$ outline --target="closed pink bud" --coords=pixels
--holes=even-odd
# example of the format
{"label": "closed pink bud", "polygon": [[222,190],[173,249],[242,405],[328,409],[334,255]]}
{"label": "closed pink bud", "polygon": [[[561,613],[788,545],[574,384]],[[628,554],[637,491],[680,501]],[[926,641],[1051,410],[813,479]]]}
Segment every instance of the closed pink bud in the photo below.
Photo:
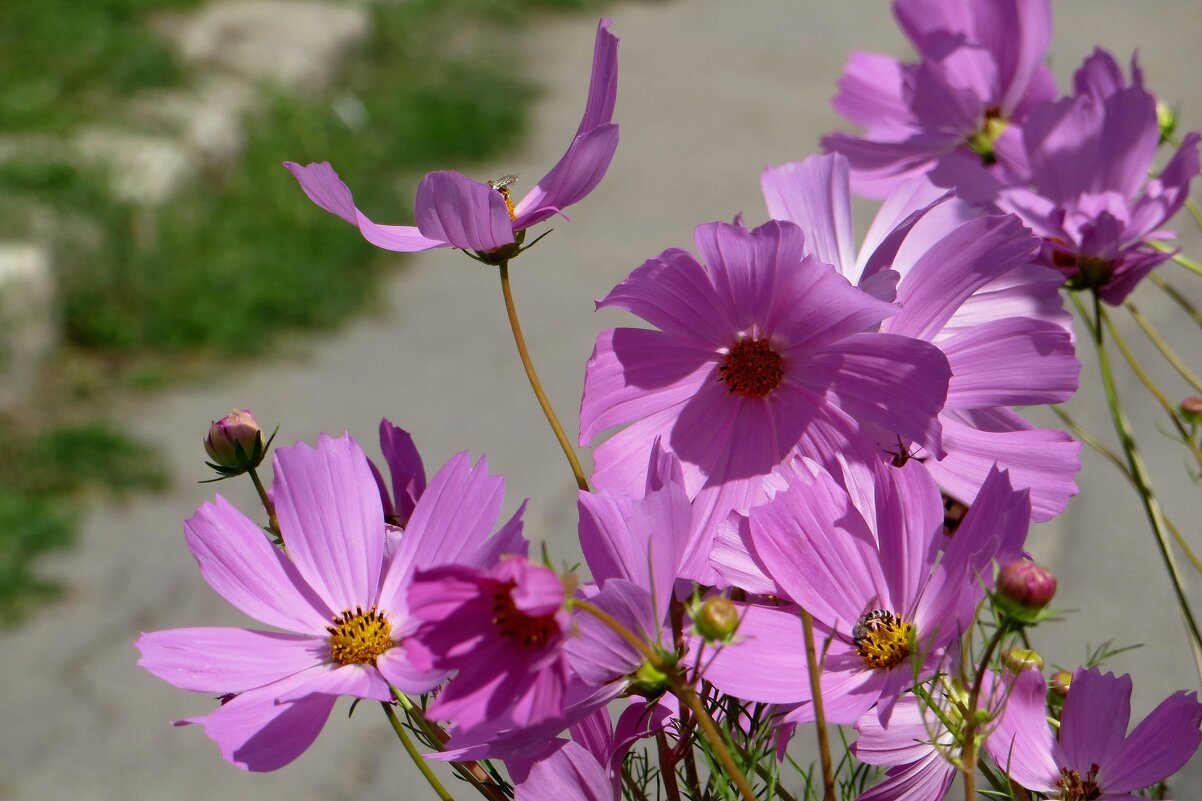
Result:
{"label": "closed pink bud", "polygon": [[1052,573],[1044,567],[1027,560],[1017,560],[1004,565],[1001,569],[998,580],[998,589],[1003,597],[1026,609],[1040,609],[1048,604],[1056,593],[1057,582]]}
{"label": "closed pink bud", "polygon": [[225,417],[212,423],[204,442],[205,451],[216,466],[227,468],[237,468],[243,470],[258,466],[265,452],[262,430],[249,410],[235,410]]}

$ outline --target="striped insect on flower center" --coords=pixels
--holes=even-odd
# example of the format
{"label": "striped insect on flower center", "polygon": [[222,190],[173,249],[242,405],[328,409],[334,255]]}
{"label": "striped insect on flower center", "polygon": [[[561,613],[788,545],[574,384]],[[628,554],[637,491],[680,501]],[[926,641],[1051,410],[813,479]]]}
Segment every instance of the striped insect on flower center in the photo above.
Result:
{"label": "striped insect on flower center", "polygon": [[875,609],[862,616],[853,629],[853,642],[857,651],[869,667],[886,670],[895,667],[905,661],[909,656],[913,630],[913,624],[904,621],[893,613],[883,609]]}

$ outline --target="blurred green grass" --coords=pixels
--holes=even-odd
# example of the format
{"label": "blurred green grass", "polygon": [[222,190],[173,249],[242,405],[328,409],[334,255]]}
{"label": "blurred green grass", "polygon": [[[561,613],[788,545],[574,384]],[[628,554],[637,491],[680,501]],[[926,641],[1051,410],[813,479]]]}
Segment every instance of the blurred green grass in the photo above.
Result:
{"label": "blurred green grass", "polygon": [[[114,389],[159,388],[200,365],[217,366],[266,353],[289,331],[332,328],[367,305],[382,274],[398,257],[372,249],[352,228],[310,203],[280,162],[330,160],[373,218],[392,223],[411,222],[413,193],[420,173],[483,160],[520,140],[534,90],[506,43],[514,31],[546,11],[593,7],[598,0],[407,0],[368,5],[373,18],[369,40],[356,50],[333,88],[321,94],[268,96],[248,124],[248,139],[237,165],[203,173],[176,197],[157,207],[136,206],[113,197],[108,176],[59,147],[34,147],[21,158],[0,161],[0,237],[47,231],[56,269],[66,355],[57,361],[32,427],[0,417],[0,447],[11,456],[0,468],[0,615],[10,623],[59,589],[36,573],[37,557],[72,543],[80,495],[162,487],[166,479],[153,453],[98,422],[79,423],[80,407],[109,406]],[[186,85],[189,76],[148,25],[152,12],[195,8],[201,0],[22,0],[0,3],[0,131],[35,137],[66,137],[85,122],[112,122],[123,102],[143,90]]]}

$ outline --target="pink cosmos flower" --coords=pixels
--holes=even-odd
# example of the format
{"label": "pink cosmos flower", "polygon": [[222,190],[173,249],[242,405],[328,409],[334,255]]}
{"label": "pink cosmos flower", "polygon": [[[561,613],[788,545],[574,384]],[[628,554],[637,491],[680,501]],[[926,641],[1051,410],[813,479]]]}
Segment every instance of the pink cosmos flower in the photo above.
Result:
{"label": "pink cosmos flower", "polygon": [[[897,300],[902,312],[883,321],[881,330],[931,342],[943,351],[953,371],[946,402],[939,416],[946,455],[937,460],[920,450],[916,453],[947,494],[969,505],[995,462],[1009,473],[1014,485],[1031,489],[1033,521],[1044,522],[1060,513],[1077,490],[1080,444],[1059,429],[1036,429],[1010,407],[1064,402],[1077,390],[1079,368],[1070,334],[1071,326],[1058,291],[1062,278],[1057,272],[1032,263],[1039,244],[1015,216],[989,215],[955,199],[921,178],[898,186],[881,206],[858,253],[853,229],[847,160],[837,153],[766,169],[760,179],[770,216],[795,223],[804,231],[806,253],[830,264],[868,293]],[[880,442],[881,447],[901,457],[910,443]]]}
{"label": "pink cosmos flower", "polygon": [[409,252],[449,246],[486,254],[515,244],[515,236],[584,198],[602,179],[611,161],[618,142],[618,126],[611,122],[616,98],[618,38],[609,33],[610,19],[601,19],[597,30],[592,74],[584,114],[575,137],[556,165],[515,205],[510,200],[506,178],[485,184],[453,171],[429,172],[418,185],[415,210],[416,226],[377,225],[355,206],[352,194],[327,161],[303,166],[292,162],[284,162],[314,204],[356,226],[368,242],[388,250]]}
{"label": "pink cosmos flower", "polygon": [[[900,693],[932,674],[947,657],[945,651],[970,625],[996,559],[1018,553],[1025,539],[1030,514],[1027,490],[1012,490],[1006,474],[994,470],[950,543],[941,535],[944,517],[937,487],[919,465],[911,462],[900,468],[878,466],[875,486],[851,486],[850,493],[812,462],[798,461],[774,475],[785,488],[741,518],[739,533],[746,556],[727,565],[730,550],[715,551],[715,566],[720,574],[739,579],[759,569],[767,583],[744,585],[750,593],[767,593],[802,606],[814,617],[816,652],[825,652],[821,682],[827,722],[853,724],[876,703],[881,721],[886,723]],[[719,689],[742,699],[796,707],[783,721],[808,723],[814,716],[798,607],[746,605],[735,642],[718,653],[704,676]]]}
{"label": "pink cosmos flower", "polygon": [[[594,449],[595,484],[635,495],[643,490],[650,449],[657,438],[680,459],[687,494],[715,520],[762,497],[762,478],[795,451],[821,461],[866,441],[859,428],[870,426],[919,443],[942,456],[936,416],[943,403],[950,374],[944,355],[929,343],[877,331],[882,320],[899,313],[900,308],[855,289],[829,265],[804,256],[802,231],[792,223],[772,221],[754,230],[723,223],[698,225],[694,237],[704,265],[683,250],[671,249],[643,264],[597,305],[625,308],[660,330],[621,328],[601,332],[587,366],[581,410],[581,446],[611,427],[634,423]],[[681,575],[705,582],[710,578],[708,533],[693,539]]]}
{"label": "pink cosmos flower", "polygon": [[985,745],[991,757],[1017,783],[1031,790],[1062,798],[1104,801],[1137,801],[1137,792],[1169,777],[1186,764],[1202,742],[1202,706],[1194,692],[1179,691],[1162,702],[1129,734],[1131,678],[1084,668],[1075,671],[1061,716],[1058,738],[1046,721],[1046,684],[1039,671],[1025,670],[1019,677],[995,732]]}
{"label": "pink cosmos flower", "polygon": [[416,570],[453,561],[483,567],[495,563],[502,552],[524,552],[519,513],[490,538],[501,508],[504,479],[488,475],[484,459],[473,468],[466,453],[454,457],[439,471],[417,504],[394,554],[386,556],[384,516],[376,484],[363,451],[350,436],[335,439],[322,435],[316,448],[302,444],[276,451],[274,500],[288,554],[270,544],[259,526],[218,496],[185,523],[185,538],[207,583],[240,611],[283,632],[236,628],[187,628],[144,634],[138,641],[141,666],[179,688],[222,697],[224,703],[211,713],[179,722],[199,724],[220,747],[223,758],[248,770],[276,770],[299,756],[319,734],[339,694],[389,701],[390,685],[415,694],[431,690],[446,674],[413,664],[407,639],[416,625],[410,615],[406,592]]}
{"label": "pink cosmos flower", "polygon": [[900,181],[934,171],[937,175],[947,158],[960,154],[990,165],[1009,137],[1008,125],[1021,122],[1032,107],[1057,96],[1055,81],[1044,62],[1051,35],[1051,13],[1047,0],[895,0],[894,15],[922,58],[919,64],[904,64],[881,54],[853,53],[832,106],[849,121],[865,129],[863,137],[839,133],[823,138],[823,146],[850,159],[856,192],[882,198]]}
{"label": "pink cosmos flower", "polygon": [[564,647],[570,625],[564,588],[558,575],[544,567],[516,556],[488,569],[448,565],[418,572],[408,591],[409,611],[420,624],[407,644],[410,658],[420,671],[457,672],[428,709],[431,717],[454,722],[456,734],[479,738],[481,731],[494,732],[532,727],[563,718],[569,675]]}
{"label": "pink cosmos flower", "polygon": [[1187,200],[1190,181],[1202,170],[1198,154],[1199,133],[1188,133],[1169,162],[1150,179],[1161,136],[1155,97],[1144,89],[1138,66],[1134,64],[1131,86],[1123,83],[1121,70],[1110,55],[1099,49],[1085,63],[1075,76],[1075,95],[1035,108],[1022,125],[1018,146],[1000,159],[1004,175],[990,175],[971,165],[961,165],[955,178],[958,189],[1017,214],[1044,242],[1041,261],[1061,272],[1072,289],[1095,289],[1103,301],[1119,305],[1145,275],[1172,256],[1148,244],[1174,236],[1161,228]]}

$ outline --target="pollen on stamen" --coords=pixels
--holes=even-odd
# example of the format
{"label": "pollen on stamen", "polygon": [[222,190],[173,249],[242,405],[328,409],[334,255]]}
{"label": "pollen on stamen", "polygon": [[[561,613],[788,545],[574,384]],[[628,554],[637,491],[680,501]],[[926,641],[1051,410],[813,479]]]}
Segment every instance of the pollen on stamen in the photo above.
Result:
{"label": "pollen on stamen", "polygon": [[749,397],[765,397],[780,385],[783,379],[783,358],[773,347],[768,339],[744,338],[735,343],[719,368],[719,380],[729,384],[729,392]]}
{"label": "pollen on stamen", "polygon": [[331,656],[332,661],[339,665],[360,664],[374,664],[380,656],[396,645],[391,636],[391,623],[373,607],[368,612],[357,606],[354,611],[344,610],[342,614],[333,618],[334,625],[328,627]]}
{"label": "pollen on stamen", "polygon": [[1061,769],[1059,778],[1055,784],[1061,789],[1061,798],[1065,801],[1093,801],[1101,797],[1101,791],[1096,782],[1096,778],[1100,768],[1099,764],[1094,763],[1083,778],[1079,771],[1073,770],[1066,767]]}
{"label": "pollen on stamen", "polygon": [[528,649],[535,649],[547,643],[559,633],[559,626],[554,614],[541,616],[530,616],[517,609],[510,592],[516,585],[511,581],[499,586],[493,596],[491,623],[497,627],[502,638],[508,639]]}
{"label": "pollen on stamen", "polygon": [[910,656],[910,646],[914,626],[885,609],[876,609],[862,616],[853,629],[853,642],[857,651],[869,667],[879,669],[890,669],[904,662]]}

